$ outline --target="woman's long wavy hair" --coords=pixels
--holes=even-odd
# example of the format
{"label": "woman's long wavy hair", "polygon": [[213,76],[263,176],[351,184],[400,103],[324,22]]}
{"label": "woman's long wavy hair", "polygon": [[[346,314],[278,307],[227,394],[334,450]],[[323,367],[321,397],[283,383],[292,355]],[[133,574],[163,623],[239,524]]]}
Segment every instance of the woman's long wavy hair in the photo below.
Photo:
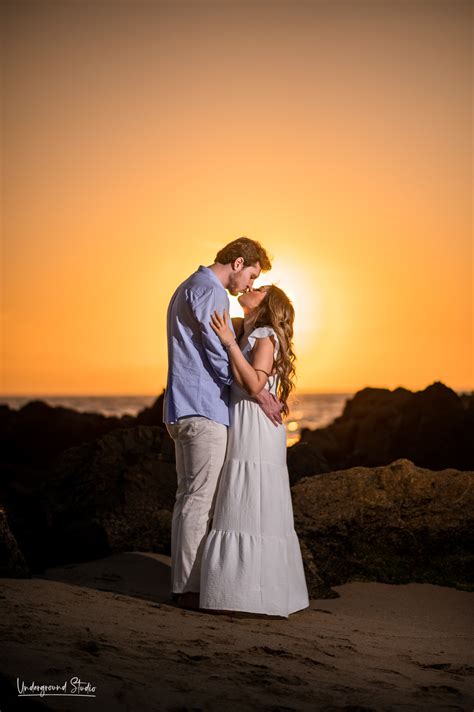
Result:
{"label": "woman's long wavy hair", "polygon": [[278,382],[277,396],[283,405],[282,413],[287,416],[289,412],[287,402],[290,394],[295,386],[294,379],[296,374],[295,365],[296,356],[293,350],[293,326],[295,313],[293,305],[285,292],[275,285],[270,285],[266,291],[264,298],[256,309],[256,314],[254,324],[255,328],[263,326],[271,326],[276,332],[280,347],[274,363],[274,370],[279,377]]}

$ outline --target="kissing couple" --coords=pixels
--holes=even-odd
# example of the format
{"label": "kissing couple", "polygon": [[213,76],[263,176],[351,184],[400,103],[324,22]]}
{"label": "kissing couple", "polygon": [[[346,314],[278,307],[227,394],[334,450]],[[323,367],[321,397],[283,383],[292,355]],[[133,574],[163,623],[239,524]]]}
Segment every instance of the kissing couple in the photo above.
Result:
{"label": "kissing couple", "polygon": [[[172,518],[171,547],[171,595],[181,607],[212,611],[239,611],[283,617],[310,606],[299,541],[295,530],[286,454],[286,432],[280,414],[288,415],[288,398],[293,386],[294,369],[293,334],[294,309],[287,295],[276,284],[252,288],[260,273],[271,270],[271,262],[264,248],[256,241],[241,236],[221,249],[210,266],[201,266],[177,287],[170,301],[167,314],[168,375],[164,401],[164,421],[175,446],[177,478],[177,489]],[[239,299],[244,318],[230,319],[228,292]]]}

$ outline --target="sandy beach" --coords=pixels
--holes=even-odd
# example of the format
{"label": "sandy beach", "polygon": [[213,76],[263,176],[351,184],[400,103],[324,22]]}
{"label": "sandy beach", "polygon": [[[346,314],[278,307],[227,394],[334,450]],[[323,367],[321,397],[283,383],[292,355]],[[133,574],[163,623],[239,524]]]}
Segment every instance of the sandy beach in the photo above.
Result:
{"label": "sandy beach", "polygon": [[[426,584],[395,585],[353,582],[335,588],[340,598],[311,600],[310,607],[285,619],[238,614],[213,614],[179,609],[169,598],[170,558],[154,553],[128,552],[89,562],[48,569],[32,579],[2,579],[0,633],[2,653],[2,712],[20,709],[85,710],[154,710],[158,711],[285,710],[374,710],[471,710],[474,700],[474,650],[472,630],[472,593]],[[63,684],[75,677],[96,688],[93,699],[65,697],[17,698],[16,681],[41,685]]]}

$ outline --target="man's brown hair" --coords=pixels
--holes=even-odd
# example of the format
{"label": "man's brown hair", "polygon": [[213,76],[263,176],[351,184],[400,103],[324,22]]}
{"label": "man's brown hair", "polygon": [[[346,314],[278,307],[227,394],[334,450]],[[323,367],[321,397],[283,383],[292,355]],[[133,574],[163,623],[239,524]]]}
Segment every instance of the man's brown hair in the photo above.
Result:
{"label": "man's brown hair", "polygon": [[243,236],[225,245],[217,254],[214,261],[224,265],[232,262],[239,257],[243,257],[245,266],[252,266],[259,262],[262,273],[271,270],[271,261],[264,248],[256,241]]}

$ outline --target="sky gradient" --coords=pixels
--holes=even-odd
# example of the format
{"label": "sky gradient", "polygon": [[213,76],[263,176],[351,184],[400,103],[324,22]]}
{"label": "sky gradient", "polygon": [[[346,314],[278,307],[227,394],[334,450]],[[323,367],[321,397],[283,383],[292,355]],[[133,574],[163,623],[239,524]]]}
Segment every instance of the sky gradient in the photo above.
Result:
{"label": "sky gradient", "polygon": [[316,2],[103,2],[19,2],[3,3],[2,215],[2,394],[159,394],[166,382],[166,307],[175,287],[201,264],[211,265],[219,248],[242,234],[261,241],[274,258],[274,269],[256,284],[275,281],[292,296],[296,308],[295,343],[300,391],[353,391],[367,386],[421,390],[437,379],[457,390],[474,388],[473,353],[472,149],[472,4],[456,0]]}

